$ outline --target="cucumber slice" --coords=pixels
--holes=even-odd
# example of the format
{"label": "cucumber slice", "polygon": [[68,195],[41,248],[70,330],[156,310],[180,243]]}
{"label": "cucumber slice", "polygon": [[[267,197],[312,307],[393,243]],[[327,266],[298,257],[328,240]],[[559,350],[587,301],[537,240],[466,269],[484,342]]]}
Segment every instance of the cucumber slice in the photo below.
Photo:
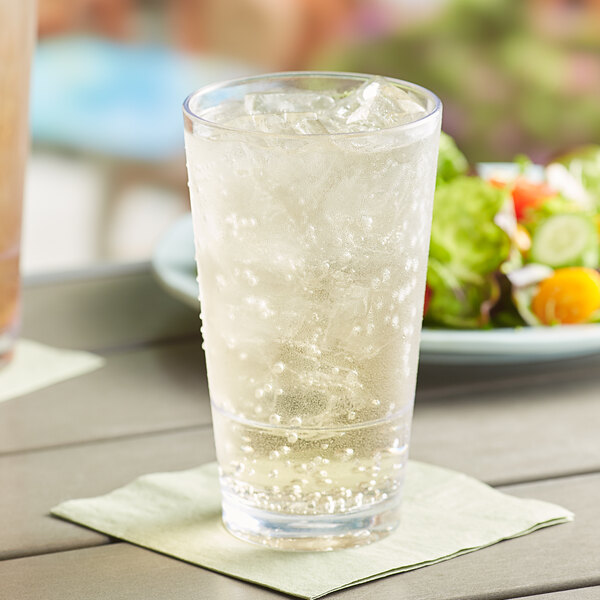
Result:
{"label": "cucumber slice", "polygon": [[578,214],[564,214],[550,217],[540,224],[534,232],[530,257],[533,262],[541,263],[556,268],[571,266],[583,266],[597,269],[599,259],[598,234],[592,220],[584,215]]}

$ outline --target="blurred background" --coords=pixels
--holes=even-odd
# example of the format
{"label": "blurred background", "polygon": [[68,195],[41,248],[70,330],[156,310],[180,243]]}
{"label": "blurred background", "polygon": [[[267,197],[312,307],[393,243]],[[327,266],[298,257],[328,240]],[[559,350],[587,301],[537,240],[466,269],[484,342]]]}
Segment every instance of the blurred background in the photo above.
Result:
{"label": "blurred background", "polygon": [[471,162],[509,160],[521,153],[541,163],[580,144],[600,141],[600,0],[38,0],[38,45],[33,67],[31,102],[32,152],[27,171],[22,266],[24,274],[84,268],[97,263],[148,261],[159,238],[188,208],[180,103],[189,92],[210,82],[253,73],[294,69],[344,70],[389,75],[416,82],[437,92],[444,104],[444,130],[452,135]]}

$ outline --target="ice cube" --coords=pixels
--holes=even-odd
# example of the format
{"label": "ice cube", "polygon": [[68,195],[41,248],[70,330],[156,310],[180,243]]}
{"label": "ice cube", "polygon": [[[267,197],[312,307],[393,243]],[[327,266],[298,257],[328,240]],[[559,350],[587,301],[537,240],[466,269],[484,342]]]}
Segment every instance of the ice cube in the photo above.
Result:
{"label": "ice cube", "polygon": [[228,127],[248,131],[258,131],[266,133],[273,132],[282,132],[289,128],[282,115],[276,114],[244,114],[228,121],[223,124]]}
{"label": "ice cube", "polygon": [[366,82],[349,94],[338,101],[330,113],[330,119],[334,122],[344,122],[350,131],[372,131],[391,127],[417,120],[426,114],[425,110],[410,93],[381,78],[374,78]]}
{"label": "ice cube", "polygon": [[376,79],[367,81],[357,88],[338,100],[330,113],[330,117],[347,121],[350,115],[362,106],[368,103],[372,102],[373,98],[377,95],[380,84],[379,80]]}
{"label": "ice cube", "polygon": [[[297,119],[293,124],[293,130],[297,133],[305,135],[318,134],[327,134],[328,130],[315,113],[296,113],[303,116]],[[285,116],[289,116],[294,113],[289,113]]]}
{"label": "ice cube", "polygon": [[243,101],[228,101],[202,112],[202,117],[213,122],[237,129],[270,133],[287,133],[305,135],[314,134],[368,132],[389,128],[421,118],[427,113],[412,94],[382,78],[371,78],[345,96],[336,100],[326,93],[296,89],[246,94]]}
{"label": "ice cube", "polygon": [[222,124],[235,118],[242,116],[246,114],[243,103],[239,101],[225,101],[217,105],[209,108],[208,108],[201,112],[199,116],[204,119],[213,123]]}
{"label": "ice cube", "polygon": [[312,112],[302,112],[298,113],[291,113],[275,114],[271,113],[244,115],[236,117],[224,123],[227,126],[236,129],[240,129],[246,131],[258,131],[266,133],[299,134],[306,135],[328,133],[327,129],[321,124],[316,113]]}
{"label": "ice cube", "polygon": [[297,90],[292,91],[285,91],[254,93],[245,94],[244,103],[244,108],[248,114],[283,113],[300,113],[312,111],[323,111],[331,108],[334,104],[334,99],[328,95],[309,91]]}

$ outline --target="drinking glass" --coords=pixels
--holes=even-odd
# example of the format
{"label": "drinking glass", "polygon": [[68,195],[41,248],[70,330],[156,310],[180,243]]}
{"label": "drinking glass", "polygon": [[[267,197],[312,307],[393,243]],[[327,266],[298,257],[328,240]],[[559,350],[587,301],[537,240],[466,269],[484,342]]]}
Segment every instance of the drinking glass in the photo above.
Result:
{"label": "drinking glass", "polygon": [[294,550],[325,550],[367,544],[389,533],[398,524],[402,483],[407,460],[418,357],[442,104],[434,94],[416,85],[393,79],[341,73],[299,72],[253,77],[212,85],[191,94],[184,104],[185,140],[201,304],[202,325],[222,495],[223,523],[235,536],[274,548]]}
{"label": "drinking glass", "polygon": [[17,335],[19,324],[19,293],[20,287],[19,260],[24,172],[28,148],[28,97],[30,65],[35,33],[35,2],[31,0],[0,0],[0,21],[2,32],[0,36],[0,365],[8,361]]}

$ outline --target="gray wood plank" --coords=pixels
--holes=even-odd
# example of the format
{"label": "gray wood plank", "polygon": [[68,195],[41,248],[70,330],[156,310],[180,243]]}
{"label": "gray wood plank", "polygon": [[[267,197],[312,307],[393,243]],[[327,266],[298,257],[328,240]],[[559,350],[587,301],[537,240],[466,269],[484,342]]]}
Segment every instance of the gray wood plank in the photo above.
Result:
{"label": "gray wood plank", "polygon": [[437,397],[440,393],[444,395],[459,395],[473,393],[491,388],[498,389],[510,389],[524,385],[546,384],[550,381],[579,380],[597,379],[597,375],[600,368],[600,354],[593,355],[534,363],[475,365],[450,365],[421,363],[419,367],[419,391],[422,397]]}
{"label": "gray wood plank", "polygon": [[0,404],[0,454],[58,445],[70,444],[178,428],[210,424],[211,420],[204,359],[199,340],[156,345],[138,350],[108,355],[106,366],[94,372]]}
{"label": "gray wood plank", "polygon": [[600,370],[592,377],[579,379],[551,381],[536,381],[510,389],[495,390],[491,383],[486,391],[447,397],[440,395],[436,397],[417,396],[410,455],[420,460],[432,462],[462,471],[493,484],[498,485],[600,470],[600,436],[597,431],[600,420]]}
{"label": "gray wood plank", "polygon": [[[486,549],[420,570],[381,580],[357,589],[355,593],[347,595],[354,600],[373,598],[399,597],[408,600],[449,600],[504,599],[556,591],[572,587],[596,586],[600,585],[600,539],[596,530],[600,516],[600,475],[596,474],[507,487],[501,490],[519,497],[545,500],[565,506],[575,513],[575,522],[542,530],[526,536],[497,544]],[[333,599],[345,597],[341,592],[329,596]]]}
{"label": "gray wood plank", "polygon": [[515,598],[510,600],[596,600],[600,599],[600,586],[592,586],[594,587],[589,587],[566,590],[558,592],[546,594],[523,597]]}
{"label": "gray wood plank", "polygon": [[92,600],[96,599],[127,600],[166,600],[176,598],[180,600],[230,600],[279,599],[287,597],[282,594],[239,581],[204,569],[126,544],[112,544],[107,546],[0,562],[0,597],[15,600]]}
{"label": "gray wood plank", "polygon": [[[14,412],[6,412],[12,403],[0,407],[1,432],[16,445],[26,436],[33,445],[37,433],[41,442],[64,442],[65,446],[46,451],[17,453],[0,458],[0,531],[12,532],[5,550],[11,555],[74,547],[79,542],[68,535],[63,539],[46,517],[47,510],[62,499],[98,494],[123,484],[138,474],[157,470],[182,468],[212,459],[212,443],[208,444],[209,452],[199,455],[195,449],[198,439],[209,434],[198,430],[175,432],[165,436],[144,434],[152,427],[193,426],[196,418],[208,423],[208,401],[194,398],[196,380],[180,374],[178,352],[188,353],[183,344],[172,349],[175,354],[155,355],[156,349],[121,356],[123,363],[93,392],[94,386],[82,387],[60,399],[60,386],[55,387],[57,406],[51,404],[52,396],[14,400]],[[536,478],[558,471],[573,472],[597,463],[599,438],[597,431],[598,397],[594,387],[585,394],[579,393],[570,399],[554,388],[551,393],[538,395],[535,389],[529,390],[530,398],[523,397],[524,389],[508,397],[432,399],[417,403],[411,453],[413,457],[464,471],[491,483]],[[73,445],[95,437],[127,435],[138,432],[135,438]],[[171,376],[154,381],[153,375],[162,363],[170,365],[166,370]],[[20,412],[20,406],[28,407],[24,416]],[[195,462],[188,462],[188,456],[195,456]],[[131,465],[129,456],[138,457]],[[22,536],[22,526],[29,532]]]}
{"label": "gray wood plank", "polygon": [[[600,474],[511,487],[505,490],[520,497],[533,497],[564,504],[576,512],[576,520],[572,523],[553,527],[430,567],[376,581],[330,595],[331,599],[365,600],[373,598],[402,598],[406,600],[464,600],[489,599],[501,600],[538,594],[548,594],[573,587],[598,586],[600,582],[600,505],[598,501]],[[0,562],[0,597],[19,599],[43,597],[47,600],[61,600],[84,597],[88,600],[111,598],[179,599],[222,598],[257,600],[279,597],[283,595],[232,579],[127,544],[119,543],[106,546]],[[589,600],[598,589],[591,587],[584,591],[576,590],[564,596],[565,600]],[[560,595],[546,599],[543,595],[539,600],[563,600]]]}
{"label": "gray wood plank", "polygon": [[4,456],[0,458],[0,558],[37,554],[108,543],[108,538],[85,528],[75,527],[49,515],[49,509],[65,499],[100,495],[123,485],[144,473],[185,469],[214,459],[214,449],[211,429],[196,430],[139,437]]}
{"label": "gray wood plank", "polygon": [[[23,335],[44,342],[68,347],[99,350],[185,335],[198,335],[199,325],[197,314],[193,310],[172,298],[156,283],[147,265],[134,265],[135,268],[118,268],[102,269],[86,273],[56,275],[26,280],[23,294],[24,318]],[[434,393],[439,390],[456,393],[488,387],[489,385],[514,387],[522,380],[593,376],[600,366],[600,355],[540,363],[509,365],[441,365],[421,364],[418,384],[423,394]]]}
{"label": "gray wood plank", "polygon": [[27,287],[31,286],[46,285],[53,285],[57,283],[63,283],[67,281],[87,281],[93,279],[99,279],[113,277],[117,277],[149,272],[152,269],[150,261],[139,261],[135,262],[106,262],[94,264],[85,267],[62,270],[39,271],[25,274],[22,278],[22,284]]}
{"label": "gray wood plank", "polygon": [[[600,439],[597,426],[600,420],[600,369],[591,376],[557,380],[541,379],[519,385],[511,389],[497,388],[491,383],[485,391],[445,395],[441,388],[432,396],[418,389],[414,421],[411,451],[413,457],[457,469],[496,485],[600,470]],[[9,452],[208,424],[210,419],[203,355],[198,341],[193,340],[109,354],[106,367],[93,373],[61,383],[21,398],[0,404],[0,453]]]}
{"label": "gray wood plank", "polygon": [[199,336],[199,317],[193,310],[172,298],[158,285],[149,271],[110,275],[85,279],[68,279],[50,284],[46,283],[25,285],[23,293],[23,336],[55,346],[98,351],[184,336]]}
{"label": "gray wood plank", "polygon": [[[412,452],[415,457],[452,466],[496,484],[600,470],[600,440],[594,424],[600,422],[600,357],[590,357],[545,365],[501,367],[422,366],[417,393]],[[204,369],[199,349],[190,342],[188,355],[185,346],[119,354],[111,353],[107,368],[0,405],[0,453],[182,427],[209,422],[204,382],[194,391]],[[198,321],[194,312],[165,295],[145,271],[35,286],[26,290],[26,329],[35,339],[77,347],[111,348],[117,345],[145,344],[170,335],[180,336],[197,329]],[[196,413],[194,403],[196,392],[202,396]]]}

